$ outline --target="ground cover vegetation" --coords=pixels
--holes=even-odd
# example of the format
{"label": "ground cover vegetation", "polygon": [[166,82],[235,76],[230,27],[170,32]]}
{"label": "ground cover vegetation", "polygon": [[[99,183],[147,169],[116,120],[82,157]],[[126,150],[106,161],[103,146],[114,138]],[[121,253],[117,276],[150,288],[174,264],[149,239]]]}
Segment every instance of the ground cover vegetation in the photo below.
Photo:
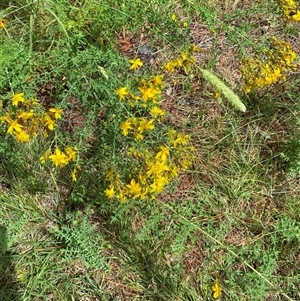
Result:
{"label": "ground cover vegetation", "polygon": [[127,0],[87,0],[83,1],[19,0],[0,3],[0,300],[218,300],[300,300],[300,225],[299,183],[300,161],[299,98],[300,4],[297,0],[259,1]]}

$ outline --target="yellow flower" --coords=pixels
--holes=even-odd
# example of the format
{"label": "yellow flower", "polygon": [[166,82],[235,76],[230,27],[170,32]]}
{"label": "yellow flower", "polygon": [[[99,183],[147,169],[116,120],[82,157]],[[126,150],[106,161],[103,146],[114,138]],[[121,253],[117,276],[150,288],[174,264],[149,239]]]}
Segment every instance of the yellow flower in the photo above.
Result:
{"label": "yellow flower", "polygon": [[212,289],[213,293],[213,298],[217,299],[218,298],[220,297],[222,290],[221,285],[220,287],[219,281],[220,280],[216,279],[211,289]]}
{"label": "yellow flower", "polygon": [[15,132],[14,134],[17,140],[21,142],[25,142],[29,141],[30,137],[31,136],[24,131],[19,131],[21,132]]}
{"label": "yellow flower", "polygon": [[144,118],[141,118],[138,128],[139,129],[137,129],[140,134],[145,130],[153,130],[154,128],[154,124],[153,126],[154,119],[149,120],[149,122],[146,118],[142,117]]}
{"label": "yellow flower", "polygon": [[135,140],[140,141],[144,139],[144,135],[141,134],[141,133],[137,133],[134,135],[135,139]]}
{"label": "yellow flower", "polygon": [[51,108],[50,107],[49,112],[54,113],[55,120],[56,119],[61,119],[61,117],[63,110],[61,109]]}
{"label": "yellow flower", "polygon": [[188,27],[188,23],[187,22],[183,22],[183,27],[186,28]]}
{"label": "yellow flower", "polygon": [[82,168],[78,165],[76,165],[71,173],[71,177],[73,182],[76,182],[77,181],[77,177],[78,171],[82,170],[80,169]]}
{"label": "yellow flower", "polygon": [[162,68],[164,68],[162,69],[168,72],[174,72],[176,66],[175,65],[173,61],[171,61],[167,62]]}
{"label": "yellow flower", "polygon": [[177,20],[177,16],[174,14],[173,13],[171,17],[172,21],[176,22],[175,21]]}
{"label": "yellow flower", "polygon": [[110,185],[110,188],[108,188],[104,191],[106,196],[110,199],[114,197],[115,193],[114,186]]}
{"label": "yellow flower", "polygon": [[0,19],[0,28],[4,28],[6,26],[7,22],[5,19]]}
{"label": "yellow flower", "polygon": [[173,146],[176,147],[179,145],[183,146],[187,144],[190,138],[190,136],[189,135],[179,134],[178,133],[177,140],[176,138],[173,142]]}
{"label": "yellow flower", "polygon": [[24,95],[24,93],[17,93],[19,94],[14,94],[12,98],[12,102],[13,106],[18,106],[18,103],[21,102],[25,102]]}
{"label": "yellow flower", "polygon": [[29,111],[31,112],[22,112],[16,117],[23,120],[24,121],[28,120],[29,119],[32,117],[33,117],[34,114],[33,111]]}
{"label": "yellow flower", "polygon": [[138,198],[141,194],[141,187],[139,183],[136,183],[135,179],[132,179],[130,183],[131,184],[126,185],[126,186],[128,189],[128,193],[134,198]]}
{"label": "yellow flower", "polygon": [[49,159],[52,160],[52,161],[56,167],[61,167],[65,166],[68,162],[66,154],[65,154],[62,152],[57,148],[55,149],[55,153],[49,156]]}
{"label": "yellow flower", "polygon": [[155,193],[160,193],[163,189],[166,184],[168,184],[168,179],[165,177],[157,177],[155,180],[150,186],[152,188],[152,192]]}
{"label": "yellow flower", "polygon": [[76,161],[77,157],[77,150],[76,146],[75,148],[70,147],[66,147],[65,150],[65,152],[68,158],[68,161]]}
{"label": "yellow flower", "polygon": [[155,87],[140,86],[139,88],[138,88],[141,93],[141,99],[145,101],[152,99],[155,103],[156,101],[156,96],[160,94],[161,90]]}
{"label": "yellow flower", "polygon": [[131,63],[130,70],[134,70],[135,71],[141,67],[143,66],[143,62],[139,59],[141,58],[136,58],[138,59],[133,59],[128,61]]}
{"label": "yellow flower", "polygon": [[53,131],[56,124],[55,123],[50,117],[50,116],[46,114],[44,118],[45,126],[48,127],[49,130],[52,131]]}
{"label": "yellow flower", "polygon": [[6,120],[10,125],[7,131],[7,133],[13,133],[13,131],[20,132],[22,131],[23,126],[18,123],[17,122],[16,120],[12,120],[7,118]]}
{"label": "yellow flower", "polygon": [[153,107],[150,111],[150,113],[153,117],[157,118],[158,117],[164,117],[165,115],[165,111],[161,109],[157,106]]}
{"label": "yellow flower", "polygon": [[127,87],[122,87],[118,89],[115,91],[115,93],[119,98],[121,100],[125,98],[125,95],[126,97],[129,93],[127,89]]}
{"label": "yellow flower", "polygon": [[124,123],[122,123],[120,127],[122,131],[124,136],[127,136],[128,134],[129,129],[133,129],[131,119],[127,119]]}
{"label": "yellow flower", "polygon": [[300,22],[300,10],[297,10],[297,13],[291,16],[291,18],[293,21]]}
{"label": "yellow flower", "polygon": [[163,84],[163,75],[158,75],[154,76],[151,80],[151,81],[154,85],[155,86],[162,86]]}
{"label": "yellow flower", "polygon": [[166,161],[168,156],[169,156],[169,149],[167,147],[161,146],[160,148],[161,150],[157,153],[155,157],[157,160]]}

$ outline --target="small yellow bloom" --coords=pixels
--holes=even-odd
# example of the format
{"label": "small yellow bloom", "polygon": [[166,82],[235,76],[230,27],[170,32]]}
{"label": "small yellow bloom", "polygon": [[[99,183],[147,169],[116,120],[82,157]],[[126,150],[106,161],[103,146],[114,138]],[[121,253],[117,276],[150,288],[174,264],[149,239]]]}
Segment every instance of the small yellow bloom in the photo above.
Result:
{"label": "small yellow bloom", "polygon": [[164,65],[163,65],[162,69],[168,72],[174,72],[176,67],[178,66],[173,62],[175,61],[170,61],[168,62]]}
{"label": "small yellow bloom", "polygon": [[127,119],[124,123],[122,123],[120,127],[122,131],[124,136],[127,136],[129,132],[127,132],[131,129],[133,129],[131,119]]}
{"label": "small yellow bloom", "polygon": [[188,27],[188,23],[187,22],[183,22],[183,27],[186,28]]}
{"label": "small yellow bloom", "polygon": [[133,59],[128,61],[131,63],[130,70],[134,70],[135,71],[141,67],[143,66],[143,62],[139,59],[141,58],[136,58],[138,59]]}
{"label": "small yellow bloom", "polygon": [[175,21],[177,20],[177,16],[174,14],[173,13],[171,17],[172,21],[176,22]]}
{"label": "small yellow bloom", "polygon": [[32,118],[34,114],[33,111],[29,111],[31,112],[22,112],[16,117],[19,119],[23,119],[21,120],[25,121],[31,118],[31,116]]}
{"label": "small yellow bloom", "polygon": [[9,120],[8,122],[10,125],[7,131],[7,133],[13,133],[14,131],[17,132],[21,132],[23,127],[23,126],[16,122],[18,121],[14,120]]}
{"label": "small yellow bloom", "polygon": [[44,119],[45,125],[50,131],[53,131],[56,124],[55,123],[50,117],[49,115],[45,115]]}
{"label": "small yellow bloom", "polygon": [[68,161],[76,161],[77,157],[77,150],[76,146],[75,148],[70,147],[66,147],[65,150],[65,152],[68,158]]}
{"label": "small yellow bloom", "polygon": [[129,93],[127,89],[127,87],[122,87],[118,89],[115,91],[115,94],[120,98],[118,99],[123,100]]}
{"label": "small yellow bloom", "polygon": [[112,199],[114,197],[115,193],[114,186],[110,185],[110,188],[108,188],[104,191],[106,196],[110,199]]}
{"label": "small yellow bloom", "polygon": [[300,10],[297,10],[297,13],[291,16],[291,19],[296,22],[300,22]]}
{"label": "small yellow bloom", "polygon": [[165,111],[161,109],[157,106],[153,107],[150,111],[150,114],[155,118],[160,117],[164,117],[165,115]]}
{"label": "small yellow bloom", "polygon": [[135,136],[135,140],[140,141],[144,139],[144,135],[143,135],[140,133],[135,133],[134,138]]}
{"label": "small yellow bloom", "polygon": [[25,102],[24,95],[24,93],[17,93],[19,94],[14,94],[12,98],[12,102],[13,106],[18,106],[18,103],[21,102]]}
{"label": "small yellow bloom", "polygon": [[61,167],[65,166],[68,162],[66,154],[65,154],[62,152],[57,148],[55,149],[55,153],[49,156],[49,158],[53,163],[56,167]]}
{"label": "small yellow bloom", "polygon": [[168,179],[164,177],[158,176],[155,180],[150,186],[152,188],[151,192],[157,194],[161,192],[166,184],[168,184]]}
{"label": "small yellow bloom", "polygon": [[149,122],[146,118],[142,117],[144,118],[141,118],[138,128],[139,129],[137,129],[140,134],[142,134],[144,130],[153,130],[155,126],[153,125],[154,119],[149,120]]}
{"label": "small yellow bloom", "polygon": [[82,170],[80,169],[82,168],[78,165],[76,165],[71,173],[71,177],[73,182],[76,182],[77,180],[78,171]]}
{"label": "small yellow bloom", "polygon": [[128,193],[134,198],[138,198],[141,194],[141,188],[140,184],[135,181],[135,179],[132,179],[130,183],[131,184],[126,185],[126,186],[128,189]]}
{"label": "small yellow bloom", "polygon": [[19,131],[21,132],[15,132],[14,134],[17,140],[21,142],[25,142],[29,141],[30,137],[31,136],[24,131]]}
{"label": "small yellow bloom", "polygon": [[6,26],[7,22],[5,19],[0,19],[0,28],[4,28]]}
{"label": "small yellow bloom", "polygon": [[51,108],[50,107],[49,112],[54,113],[55,120],[56,119],[61,119],[61,116],[63,111],[64,110],[55,108]]}
{"label": "small yellow bloom", "polygon": [[219,298],[222,292],[222,289],[219,283],[219,281],[220,280],[216,279],[211,289],[212,289],[213,293],[213,298],[215,298],[215,299]]}
{"label": "small yellow bloom", "polygon": [[162,86],[163,84],[163,75],[158,75],[154,76],[151,80],[151,81],[154,85],[155,86]]}

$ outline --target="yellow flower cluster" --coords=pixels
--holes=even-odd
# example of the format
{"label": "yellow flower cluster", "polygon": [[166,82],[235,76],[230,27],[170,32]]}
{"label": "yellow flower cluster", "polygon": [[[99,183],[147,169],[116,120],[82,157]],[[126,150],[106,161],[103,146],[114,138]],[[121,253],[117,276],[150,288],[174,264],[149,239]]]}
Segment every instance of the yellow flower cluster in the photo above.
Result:
{"label": "yellow flower cluster", "polygon": [[[177,177],[181,171],[185,170],[192,164],[194,148],[190,144],[190,136],[178,132],[173,129],[167,132],[159,133],[163,140],[157,145],[152,140],[149,144],[136,142],[143,140],[145,132],[157,129],[156,124],[162,121],[166,113],[158,104],[161,96],[164,85],[162,75],[157,75],[147,79],[142,79],[136,87],[136,93],[133,93],[129,88],[125,86],[118,88],[115,92],[120,101],[126,101],[130,115],[126,120],[121,123],[120,128],[123,136],[132,136],[134,139],[126,154],[126,160],[130,166],[125,173],[121,171],[116,167],[107,172],[107,188],[104,192],[109,199],[117,199],[123,203],[131,199],[154,199],[173,179]],[[165,65],[164,69],[171,72],[180,66],[188,67],[195,62],[191,54],[187,53],[181,53],[181,57],[176,62],[175,67],[175,59]],[[197,50],[193,45],[191,53]],[[169,70],[166,66],[174,66]]]}
{"label": "yellow flower cluster", "polygon": [[4,112],[0,111],[0,124],[4,125],[4,130],[5,128],[7,134],[14,136],[19,142],[26,142],[37,135],[41,130],[46,137],[48,135],[49,131],[53,131],[56,125],[56,120],[61,118],[63,110],[58,108],[50,108],[47,113],[43,109],[38,102],[34,99],[27,99],[24,97],[24,93],[18,93],[13,95],[12,100],[12,107],[8,105],[8,109]]}
{"label": "yellow flower cluster", "polygon": [[[55,148],[54,152],[52,154],[51,150],[47,150],[44,155],[40,158],[40,162],[43,164],[50,160],[55,167],[59,167],[61,168],[67,165],[71,162],[76,162],[78,161],[77,154],[77,148],[75,147],[66,147],[63,153],[59,148]],[[78,173],[81,169],[81,168],[77,163],[71,173],[71,177],[74,182],[77,181],[77,177]]]}
{"label": "yellow flower cluster", "polygon": [[196,58],[195,60],[194,53],[197,52],[201,52],[201,49],[196,46],[192,44],[187,52],[181,52],[179,57],[173,59],[166,63],[162,68],[165,72],[171,73],[179,69],[183,69],[186,74],[188,74],[196,63]]}
{"label": "yellow flower cluster", "polygon": [[135,94],[130,91],[129,91],[127,87],[121,87],[115,91],[115,93],[119,98],[121,100],[127,100],[128,104],[132,105],[136,104],[140,101],[145,102],[143,103],[148,102],[157,103],[158,99],[158,98],[161,94],[161,90],[163,86],[163,76],[161,75],[157,75],[148,80],[144,80],[146,79],[141,80],[140,84],[138,88],[138,94]]}
{"label": "yellow flower cluster", "polygon": [[244,89],[246,93],[256,90],[275,83],[281,79],[285,79],[286,73],[291,70],[295,70],[297,66],[295,62],[297,55],[292,49],[289,43],[273,37],[270,44],[270,48],[265,51],[260,55],[258,55],[254,58],[249,58],[241,61],[240,67],[245,84]]}
{"label": "yellow flower cluster", "polygon": [[135,117],[133,118],[129,118],[123,123],[122,123],[120,127],[122,131],[124,136],[127,136],[129,133],[129,131],[133,131],[133,136],[134,136],[136,140],[140,140],[144,139],[143,132],[148,130],[149,131],[154,129],[154,119],[148,120],[147,118],[143,117]]}
{"label": "yellow flower cluster", "polygon": [[142,79],[137,89],[138,92],[135,94],[126,87],[121,87],[115,91],[115,93],[121,101],[126,100],[128,105],[131,107],[141,106],[145,109],[147,109],[152,118],[140,117],[129,117],[119,126],[124,136],[128,136],[129,134],[133,134],[135,140],[143,140],[144,137],[143,132],[153,130],[155,127],[154,122],[156,120],[160,122],[165,115],[165,111],[157,105],[158,100],[161,94],[163,86],[163,75],[157,75],[152,77],[148,80]]}
{"label": "yellow flower cluster", "polygon": [[147,149],[142,149],[138,150],[133,148],[129,149],[128,154],[139,168],[136,168],[134,177],[131,178],[128,184],[124,183],[121,179],[121,176],[113,170],[110,170],[107,175],[107,181],[109,182],[109,186],[105,191],[106,196],[109,198],[116,198],[123,203],[130,199],[153,199],[169,184],[171,180],[177,177],[181,171],[185,170],[192,164],[193,156],[191,155],[194,149],[190,144],[190,136],[179,133],[173,130],[166,134],[168,139],[166,146],[160,146],[156,151]]}
{"label": "yellow flower cluster", "polygon": [[289,20],[295,21],[296,22],[300,22],[300,8],[299,3],[297,4],[295,0],[278,0],[278,2],[282,9],[284,16]]}

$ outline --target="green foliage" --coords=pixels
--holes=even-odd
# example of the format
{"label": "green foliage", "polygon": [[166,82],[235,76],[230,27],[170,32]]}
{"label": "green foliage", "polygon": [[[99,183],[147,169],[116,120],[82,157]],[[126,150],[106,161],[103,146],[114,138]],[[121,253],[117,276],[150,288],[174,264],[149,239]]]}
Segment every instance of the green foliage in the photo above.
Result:
{"label": "green foliage", "polygon": [[[0,139],[0,257],[0,299],[7,300],[144,300],[213,300],[212,284],[220,282],[222,300],[297,300],[299,296],[299,203],[297,178],[287,177],[277,148],[285,141],[291,141],[283,152],[290,171],[296,174],[300,169],[300,146],[294,124],[300,79],[296,76],[274,85],[265,93],[256,91],[247,98],[247,112],[242,117],[225,106],[220,109],[203,79],[224,95],[236,108],[245,113],[246,108],[237,95],[213,75],[218,73],[238,91],[242,90],[239,78],[238,61],[247,54],[260,53],[267,45],[268,37],[277,34],[292,43],[298,32],[296,25],[288,24],[279,19],[275,1],[266,5],[267,1],[184,1],[163,0],[93,1],[17,0],[0,3]],[[34,98],[39,102],[38,114],[47,112],[54,123],[55,114],[49,108],[61,109],[62,119],[55,121],[54,131],[45,131],[45,120],[37,117],[40,133],[33,131],[32,140],[21,143],[14,139],[20,131],[14,128],[13,135],[7,132],[12,122],[8,117],[16,119],[25,131],[31,123],[17,116],[25,106],[13,106],[11,97],[23,91],[27,100]],[[138,48],[146,44],[147,55],[142,56]],[[67,155],[66,146],[71,146],[75,156]],[[296,58],[291,51],[287,63]],[[1,257],[7,260],[1,265]],[[217,70],[206,71],[215,66]]]}
{"label": "green foliage", "polygon": [[298,137],[298,135],[292,137],[288,144],[285,146],[285,150],[281,153],[281,155],[283,159],[287,164],[288,171],[293,175],[295,176],[300,173],[300,141]]}
{"label": "green foliage", "polygon": [[73,262],[77,260],[82,261],[86,268],[97,268],[108,271],[108,264],[106,258],[103,257],[102,253],[106,247],[103,235],[99,230],[98,226],[95,222],[92,226],[90,220],[92,218],[93,210],[86,208],[84,212],[78,211],[75,213],[66,213],[66,221],[59,226],[61,227],[53,227],[50,231],[55,238],[62,242],[61,248],[62,247],[65,259]]}

